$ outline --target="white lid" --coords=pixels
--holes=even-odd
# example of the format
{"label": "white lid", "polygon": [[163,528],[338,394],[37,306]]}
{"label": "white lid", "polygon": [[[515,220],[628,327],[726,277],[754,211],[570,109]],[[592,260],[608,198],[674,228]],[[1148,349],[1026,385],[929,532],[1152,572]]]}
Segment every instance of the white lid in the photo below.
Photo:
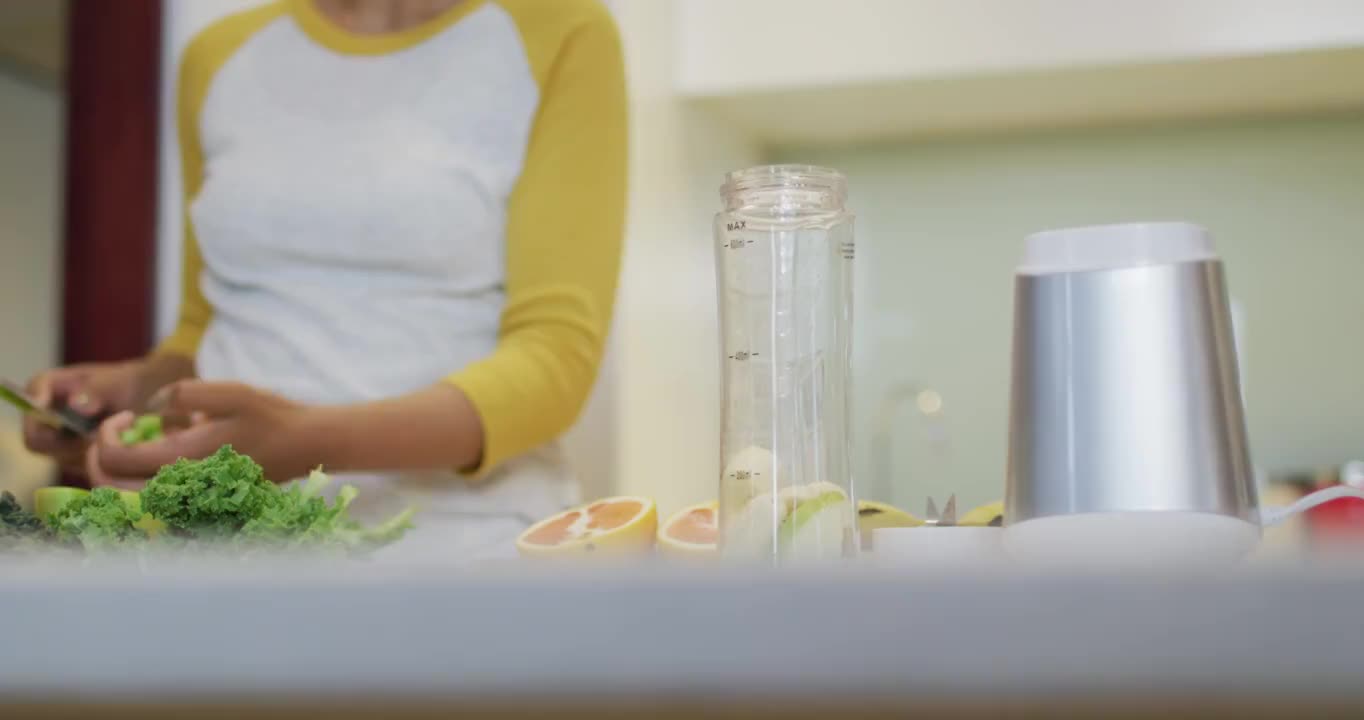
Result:
{"label": "white lid", "polygon": [[1028,236],[1025,241],[1024,256],[1018,274],[1033,275],[1115,269],[1216,259],[1217,255],[1209,233],[1200,226],[1185,222],[1148,222],[1080,227],[1039,232]]}

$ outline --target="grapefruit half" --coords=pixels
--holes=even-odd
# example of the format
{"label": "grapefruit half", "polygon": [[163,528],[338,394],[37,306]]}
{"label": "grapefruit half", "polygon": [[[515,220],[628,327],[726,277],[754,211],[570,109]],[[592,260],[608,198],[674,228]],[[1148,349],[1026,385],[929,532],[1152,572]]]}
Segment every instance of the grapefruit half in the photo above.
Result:
{"label": "grapefruit half", "polygon": [[527,529],[516,541],[518,552],[527,557],[608,555],[617,556],[646,554],[653,548],[657,527],[657,513],[654,501],[645,497],[620,496],[603,499],[553,515]]}
{"label": "grapefruit half", "polygon": [[713,555],[717,552],[718,531],[718,500],[694,505],[681,509],[668,518],[659,529],[657,540],[660,552],[665,556],[680,557],[692,557]]}

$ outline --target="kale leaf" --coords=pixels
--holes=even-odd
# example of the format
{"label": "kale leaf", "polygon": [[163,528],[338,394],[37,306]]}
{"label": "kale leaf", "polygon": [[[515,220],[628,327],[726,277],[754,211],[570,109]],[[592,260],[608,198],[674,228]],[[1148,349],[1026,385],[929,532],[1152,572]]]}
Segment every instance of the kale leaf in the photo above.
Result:
{"label": "kale leaf", "polygon": [[183,459],[161,469],[142,491],[142,509],[165,524],[174,533],[195,535],[208,539],[232,537],[262,512],[280,490],[266,479],[260,466],[248,457],[237,453],[226,444],[214,454],[199,461]]}
{"label": "kale leaf", "polygon": [[210,542],[227,541],[245,549],[337,549],[355,553],[366,552],[398,540],[411,527],[412,509],[369,529],[349,516],[349,506],[358,493],[353,486],[343,486],[331,505],[320,494],[331,479],[319,469],[312,472],[307,480],[285,490],[267,480],[259,465],[225,445],[213,455],[200,461],[182,460],[161,470],[142,491],[142,509],[166,525],[174,536]]}
{"label": "kale leaf", "polygon": [[19,535],[41,532],[44,528],[42,521],[34,514],[23,509],[14,495],[8,491],[0,492],[0,533]]}
{"label": "kale leaf", "polygon": [[130,506],[121,493],[113,488],[101,487],[62,506],[49,517],[48,521],[58,542],[78,541],[87,551],[109,550],[132,546],[136,543],[146,539],[146,533],[135,524],[142,518],[142,512]]}

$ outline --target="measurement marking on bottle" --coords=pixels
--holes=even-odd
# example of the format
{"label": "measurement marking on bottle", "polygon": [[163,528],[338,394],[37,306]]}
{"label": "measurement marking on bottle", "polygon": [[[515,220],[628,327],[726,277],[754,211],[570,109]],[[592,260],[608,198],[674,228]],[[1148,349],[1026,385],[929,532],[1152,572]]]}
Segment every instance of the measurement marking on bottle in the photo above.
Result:
{"label": "measurement marking on bottle", "polygon": [[728,356],[729,359],[740,361],[745,361],[751,358],[760,356],[760,354],[756,352],[744,351],[738,351],[733,354]]}
{"label": "measurement marking on bottle", "polygon": [[854,259],[855,251],[855,244],[852,242],[844,242],[840,244],[840,251],[844,259],[850,260]]}
{"label": "measurement marking on bottle", "polygon": [[744,470],[739,470],[728,475],[731,479],[740,480],[749,480],[762,474],[760,472]]}
{"label": "measurement marking on bottle", "polygon": [[726,244],[727,247],[732,250],[737,250],[747,246],[753,243],[753,240],[747,240],[739,237],[729,238]]}

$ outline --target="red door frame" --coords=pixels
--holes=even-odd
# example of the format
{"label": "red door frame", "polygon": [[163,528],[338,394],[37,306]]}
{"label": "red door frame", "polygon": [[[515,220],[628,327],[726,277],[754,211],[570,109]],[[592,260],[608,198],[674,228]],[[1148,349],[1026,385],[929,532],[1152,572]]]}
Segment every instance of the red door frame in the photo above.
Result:
{"label": "red door frame", "polygon": [[[145,353],[152,344],[155,301],[159,112],[162,35],[162,0],[68,0],[67,19],[66,123],[61,361],[67,363],[125,360]],[[82,478],[65,477],[63,484],[85,484]]]}
{"label": "red door frame", "polygon": [[70,0],[68,6],[63,297],[61,354],[63,363],[122,360],[145,353],[153,341],[157,213],[158,128],[161,68],[162,0],[118,0],[114,2]]}

